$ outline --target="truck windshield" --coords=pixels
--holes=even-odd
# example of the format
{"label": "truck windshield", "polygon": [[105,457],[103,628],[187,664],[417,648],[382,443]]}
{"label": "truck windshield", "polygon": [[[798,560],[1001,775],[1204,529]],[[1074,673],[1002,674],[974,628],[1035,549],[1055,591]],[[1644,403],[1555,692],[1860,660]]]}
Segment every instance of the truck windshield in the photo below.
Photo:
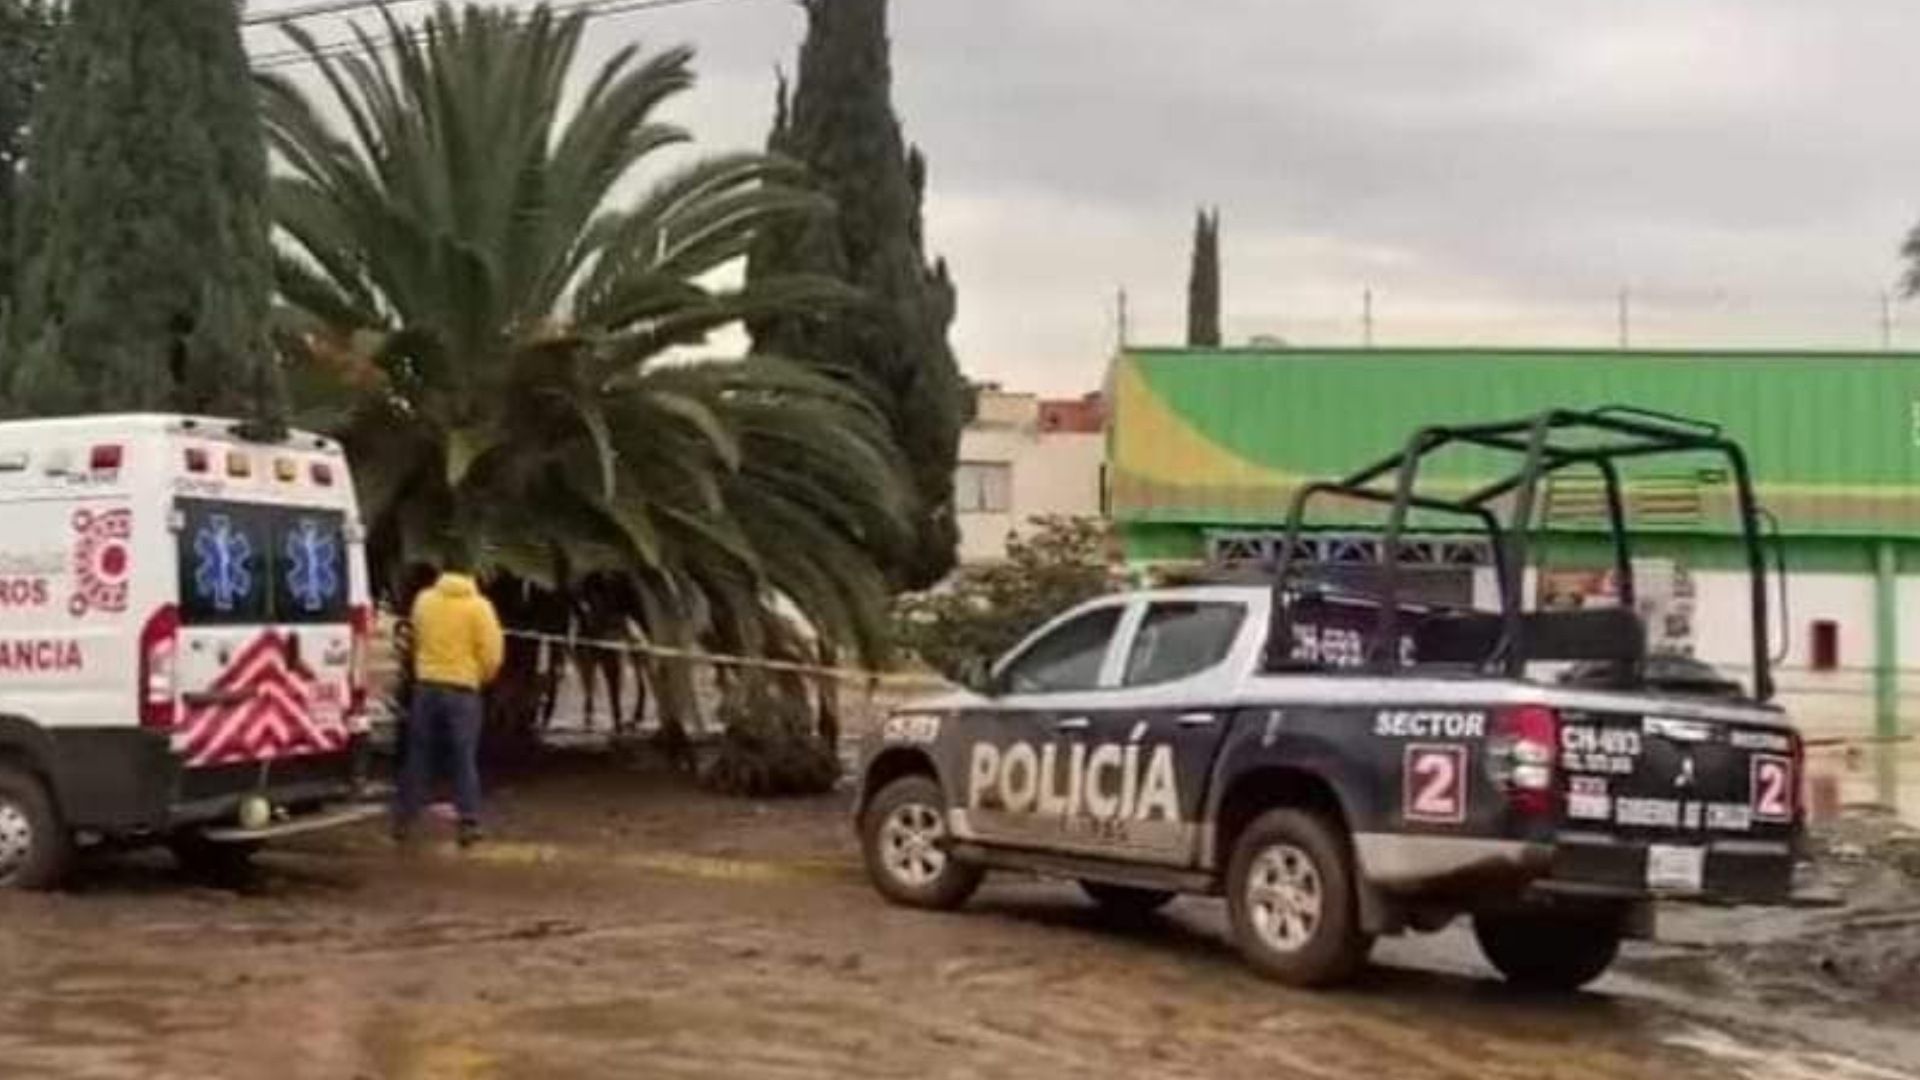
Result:
{"label": "truck windshield", "polygon": [[183,519],[176,539],[180,604],[183,620],[187,625],[346,622],[349,618],[345,517],[341,511],[202,500],[181,500],[177,505]]}

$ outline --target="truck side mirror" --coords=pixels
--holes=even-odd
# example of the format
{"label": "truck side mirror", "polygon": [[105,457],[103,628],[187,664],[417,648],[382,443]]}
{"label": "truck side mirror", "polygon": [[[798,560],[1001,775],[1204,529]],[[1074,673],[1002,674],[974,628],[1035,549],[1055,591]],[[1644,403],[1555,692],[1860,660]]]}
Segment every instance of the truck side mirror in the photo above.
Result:
{"label": "truck side mirror", "polygon": [[972,656],[962,661],[956,673],[960,684],[975,692],[989,697],[996,696],[997,688],[992,685],[992,663],[984,657]]}

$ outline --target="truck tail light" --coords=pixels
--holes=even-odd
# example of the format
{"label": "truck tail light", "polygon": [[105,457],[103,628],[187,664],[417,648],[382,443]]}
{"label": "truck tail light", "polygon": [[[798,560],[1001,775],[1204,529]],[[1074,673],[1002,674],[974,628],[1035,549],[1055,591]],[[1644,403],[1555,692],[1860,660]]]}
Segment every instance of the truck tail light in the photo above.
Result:
{"label": "truck tail light", "polygon": [[180,621],[178,609],[170,605],[159,609],[147,620],[140,634],[138,671],[139,715],[141,727],[168,731],[175,726],[177,719],[177,662]]}
{"label": "truck tail light", "polygon": [[1555,813],[1557,803],[1555,765],[1559,743],[1559,717],[1550,707],[1528,705],[1504,710],[1496,714],[1493,733],[1488,743],[1489,760],[1494,780],[1506,793],[1509,804],[1516,812],[1528,817],[1549,817]]}
{"label": "truck tail light", "polygon": [[1788,735],[1791,742],[1791,774],[1789,786],[1792,802],[1792,819],[1796,827],[1805,826],[1808,806],[1807,789],[1808,779],[1805,767],[1805,741],[1797,731]]}
{"label": "truck tail light", "polygon": [[357,720],[365,718],[369,701],[371,652],[373,623],[373,609],[365,604],[354,606],[351,611],[351,656],[349,670],[349,716]]}

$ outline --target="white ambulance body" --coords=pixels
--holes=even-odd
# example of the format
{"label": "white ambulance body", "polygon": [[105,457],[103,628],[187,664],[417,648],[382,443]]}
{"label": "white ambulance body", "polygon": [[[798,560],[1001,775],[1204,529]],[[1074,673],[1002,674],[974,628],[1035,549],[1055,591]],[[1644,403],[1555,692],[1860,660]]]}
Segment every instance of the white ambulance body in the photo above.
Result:
{"label": "white ambulance body", "polygon": [[360,816],[361,753],[367,726],[366,648],[371,619],[362,535],[348,464],[338,442],[301,432],[276,441],[250,441],[235,422],[182,416],[130,415],[0,423],[0,885],[46,886],[58,878],[77,839],[171,842],[179,852],[244,851],[245,843]]}

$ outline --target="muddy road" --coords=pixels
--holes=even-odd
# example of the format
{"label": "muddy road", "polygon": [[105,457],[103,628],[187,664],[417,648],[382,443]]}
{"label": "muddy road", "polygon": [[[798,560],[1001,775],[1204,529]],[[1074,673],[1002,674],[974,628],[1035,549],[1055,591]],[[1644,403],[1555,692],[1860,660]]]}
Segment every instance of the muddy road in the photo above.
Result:
{"label": "muddy road", "polygon": [[1294,993],[1254,979],[1227,949],[1213,904],[1183,900],[1148,925],[1107,925],[1070,886],[1026,881],[991,883],[967,911],[947,917],[887,908],[861,882],[838,799],[758,807],[700,796],[657,776],[634,777],[583,764],[502,793],[496,842],[464,856],[446,845],[399,855],[375,831],[327,837],[266,857],[259,877],[238,891],[194,884],[159,858],[122,858],[91,866],[67,896],[0,898],[0,1078],[487,1078],[1142,1077],[1597,1078],[1895,1078],[1920,1065],[1920,1047],[1896,1020],[1814,999],[1796,1006],[1730,991],[1687,964],[1688,948],[1648,948],[1596,992],[1552,1003],[1505,993],[1460,934],[1385,943],[1364,983],[1342,993]]}

